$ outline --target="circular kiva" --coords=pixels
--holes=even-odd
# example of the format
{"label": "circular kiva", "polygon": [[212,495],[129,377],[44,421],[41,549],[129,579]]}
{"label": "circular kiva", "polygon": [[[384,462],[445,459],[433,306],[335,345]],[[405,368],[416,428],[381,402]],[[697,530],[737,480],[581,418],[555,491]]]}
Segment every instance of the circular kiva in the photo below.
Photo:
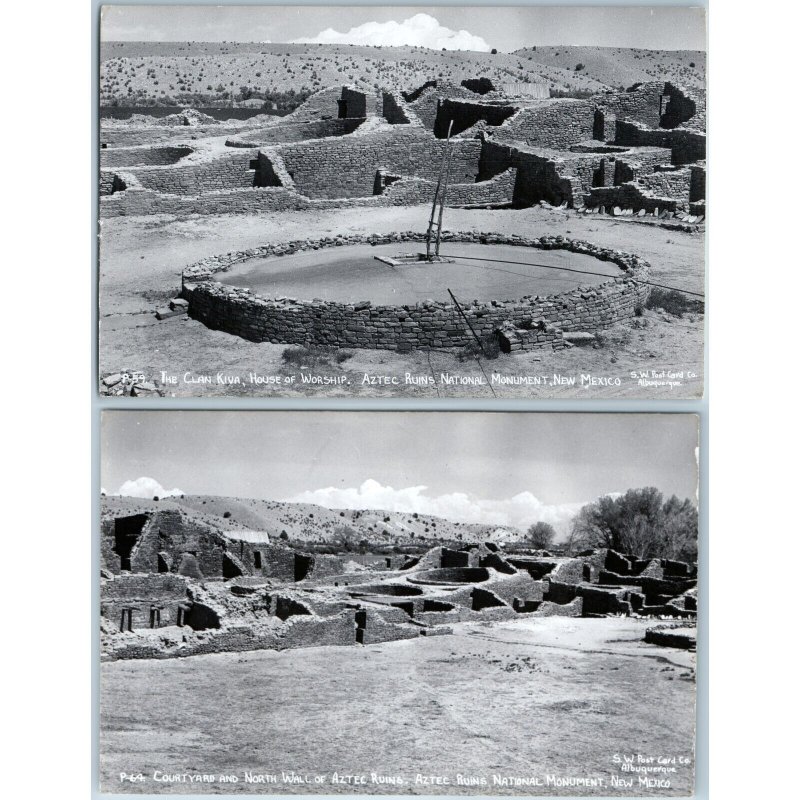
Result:
{"label": "circular kiva", "polygon": [[183,270],[182,297],[189,302],[189,314],[209,327],[258,342],[397,350],[460,348],[496,335],[503,351],[565,346],[564,332],[596,332],[634,317],[647,299],[648,262],[633,254],[559,236],[535,238],[480,232],[443,232],[440,252],[453,260],[443,263],[416,260],[425,250],[425,235],[414,231],[386,235],[351,235],[278,243],[203,259]]}
{"label": "circular kiva", "polygon": [[488,580],[490,575],[487,569],[482,567],[455,567],[451,568],[440,568],[421,571],[408,578],[409,582],[425,585],[454,585],[478,583]]}
{"label": "circular kiva", "polygon": [[384,596],[418,596],[423,594],[422,590],[416,587],[405,584],[397,584],[385,583],[383,584],[373,584],[367,585],[351,586],[348,591],[350,595],[355,596],[379,595]]}

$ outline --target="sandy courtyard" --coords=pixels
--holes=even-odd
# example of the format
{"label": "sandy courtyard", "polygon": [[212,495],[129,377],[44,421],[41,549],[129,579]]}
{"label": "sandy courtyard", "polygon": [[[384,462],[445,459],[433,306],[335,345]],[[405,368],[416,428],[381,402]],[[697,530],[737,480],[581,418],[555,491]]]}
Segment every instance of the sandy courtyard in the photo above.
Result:
{"label": "sandy courtyard", "polygon": [[[456,626],[454,634],[359,647],[327,647],[200,656],[184,659],[111,662],[101,666],[100,780],[103,791],[117,793],[274,793],[685,796],[693,791],[695,688],[694,653],[644,644],[642,638],[649,621],[626,618],[540,618]],[[185,775],[214,777],[213,782],[187,782]],[[643,787],[639,776],[670,785]],[[120,780],[120,774],[143,776],[141,781]],[[234,776],[237,782],[220,783],[221,775]],[[631,758],[637,771],[621,768]]]}

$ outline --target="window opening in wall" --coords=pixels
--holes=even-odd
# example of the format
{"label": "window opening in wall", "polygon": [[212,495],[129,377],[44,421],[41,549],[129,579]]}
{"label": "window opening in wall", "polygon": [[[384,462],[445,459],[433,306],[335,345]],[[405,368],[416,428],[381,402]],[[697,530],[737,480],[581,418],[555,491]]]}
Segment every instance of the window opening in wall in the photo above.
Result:
{"label": "window opening in wall", "polygon": [[161,624],[161,609],[156,607],[151,607],[150,612],[150,628],[159,628]]}
{"label": "window opening in wall", "polygon": [[183,607],[178,607],[176,614],[176,622],[177,626],[182,627],[185,625],[185,621],[186,609]]}
{"label": "window opening in wall", "polygon": [[663,116],[666,112],[667,107],[670,101],[670,95],[662,94],[659,99],[660,101],[660,108],[659,115]]}
{"label": "window opening in wall", "polygon": [[132,631],[132,609],[127,608],[121,610],[120,631],[124,632],[127,631]]}
{"label": "window opening in wall", "polygon": [[253,555],[254,561],[254,566],[257,570],[262,568],[262,560],[260,551],[254,551]]}
{"label": "window opening in wall", "polygon": [[163,555],[158,554],[157,558],[158,570],[159,573],[165,573],[169,572],[169,567]]}

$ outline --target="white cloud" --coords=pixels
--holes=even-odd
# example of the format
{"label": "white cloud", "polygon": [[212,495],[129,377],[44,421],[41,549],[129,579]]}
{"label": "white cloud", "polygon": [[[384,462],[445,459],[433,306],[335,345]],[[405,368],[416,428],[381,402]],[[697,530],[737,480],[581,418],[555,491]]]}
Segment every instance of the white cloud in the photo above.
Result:
{"label": "white cloud", "polygon": [[465,50],[488,52],[490,48],[484,39],[465,30],[455,31],[443,26],[433,17],[427,14],[419,13],[399,23],[393,20],[383,23],[371,21],[352,28],[346,32],[339,32],[331,28],[324,30],[316,36],[296,39],[295,43],[348,44],[376,46],[417,46],[434,49]]}
{"label": "white cloud", "polygon": [[120,496],[126,496],[140,498],[151,499],[155,496],[162,498],[185,494],[182,489],[175,488],[167,490],[159,482],[152,478],[143,476],[136,479],[125,481],[114,494]]}
{"label": "white cloud", "polygon": [[562,539],[566,536],[572,519],[584,503],[575,503],[556,505],[546,505],[529,492],[523,492],[506,499],[481,499],[459,492],[436,496],[426,495],[427,486],[416,486],[398,489],[383,485],[369,478],[357,488],[340,488],[330,487],[302,492],[287,501],[316,504],[327,508],[348,509],[375,509],[395,512],[416,513],[438,516],[454,521],[512,527],[524,530],[537,521],[544,521],[553,525]]}

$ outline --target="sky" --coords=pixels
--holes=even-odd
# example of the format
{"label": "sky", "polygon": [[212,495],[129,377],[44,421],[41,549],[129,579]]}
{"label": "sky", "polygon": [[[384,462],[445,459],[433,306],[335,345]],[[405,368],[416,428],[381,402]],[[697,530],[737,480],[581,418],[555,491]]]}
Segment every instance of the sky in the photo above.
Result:
{"label": "sky", "polygon": [[462,521],[523,527],[542,519],[562,529],[582,505],[602,495],[652,485],[666,494],[695,499],[697,483],[697,421],[694,415],[423,412],[342,412],[106,411],[102,421],[101,484],[106,492],[148,497],[174,492],[310,502],[333,508],[369,508],[434,514]]}
{"label": "sky", "polygon": [[312,41],[395,45],[410,44],[437,48],[487,50],[493,48],[506,52],[533,45],[585,45],[658,49],[705,50],[705,10],[698,7],[601,7],[407,6],[152,6],[104,6],[102,14],[101,36],[106,41],[263,41],[275,42]]}

